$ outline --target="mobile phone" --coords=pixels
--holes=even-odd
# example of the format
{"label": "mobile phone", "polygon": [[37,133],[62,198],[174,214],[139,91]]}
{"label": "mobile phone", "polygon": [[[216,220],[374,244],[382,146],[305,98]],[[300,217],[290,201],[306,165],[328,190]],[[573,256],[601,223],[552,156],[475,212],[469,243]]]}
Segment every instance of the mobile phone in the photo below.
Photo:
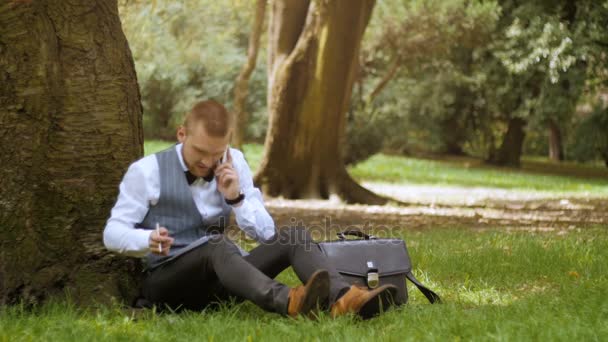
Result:
{"label": "mobile phone", "polygon": [[220,164],[222,164],[226,162],[227,161],[227,157],[228,149],[231,147],[228,145],[221,159],[220,160]]}

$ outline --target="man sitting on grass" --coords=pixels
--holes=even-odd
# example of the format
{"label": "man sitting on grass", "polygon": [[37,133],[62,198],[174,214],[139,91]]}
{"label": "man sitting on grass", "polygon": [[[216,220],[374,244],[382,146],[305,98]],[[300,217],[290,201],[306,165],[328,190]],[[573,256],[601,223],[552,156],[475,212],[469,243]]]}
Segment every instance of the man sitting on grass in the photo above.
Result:
{"label": "man sitting on grass", "polygon": [[[291,316],[308,315],[320,307],[329,307],[332,318],[351,312],[366,318],[376,315],[389,298],[395,295],[396,287],[389,285],[370,290],[348,285],[328,261],[306,230],[301,228],[275,230],[274,223],[264,206],[260,191],[254,187],[250,169],[241,152],[228,146],[233,118],[222,105],[214,101],[205,101],[195,104],[176,133],[180,143],[161,152],[142,158],[130,166],[119,187],[120,192],[104,231],[104,244],[110,250],[124,254],[146,258],[146,270],[142,293],[149,302],[177,310],[182,308],[200,310],[212,303],[223,300],[231,296],[250,300],[263,309]],[[232,212],[240,229],[261,243],[247,254],[222,234]],[[304,285],[291,288],[273,279],[290,265]]]}

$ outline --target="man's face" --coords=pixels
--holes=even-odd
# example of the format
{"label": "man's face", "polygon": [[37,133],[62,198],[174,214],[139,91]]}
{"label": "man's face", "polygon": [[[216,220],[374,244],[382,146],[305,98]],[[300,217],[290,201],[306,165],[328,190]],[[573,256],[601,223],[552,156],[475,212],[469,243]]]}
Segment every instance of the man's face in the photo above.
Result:
{"label": "man's face", "polygon": [[182,126],[178,130],[178,140],[183,144],[182,155],[185,163],[191,173],[198,177],[205,177],[215,168],[222,157],[226,149],[229,142],[229,135],[222,137],[217,137],[208,135],[202,123],[193,125],[189,130]]}

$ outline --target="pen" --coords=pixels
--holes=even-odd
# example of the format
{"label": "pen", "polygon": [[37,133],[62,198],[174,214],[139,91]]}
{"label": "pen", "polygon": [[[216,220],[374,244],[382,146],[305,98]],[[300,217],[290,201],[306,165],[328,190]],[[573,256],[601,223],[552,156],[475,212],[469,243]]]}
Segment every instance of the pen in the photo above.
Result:
{"label": "pen", "polygon": [[[160,237],[160,227],[158,221],[156,224],[156,232],[158,237]],[[159,247],[158,245],[159,253],[162,253],[162,244],[163,243],[159,242]]]}

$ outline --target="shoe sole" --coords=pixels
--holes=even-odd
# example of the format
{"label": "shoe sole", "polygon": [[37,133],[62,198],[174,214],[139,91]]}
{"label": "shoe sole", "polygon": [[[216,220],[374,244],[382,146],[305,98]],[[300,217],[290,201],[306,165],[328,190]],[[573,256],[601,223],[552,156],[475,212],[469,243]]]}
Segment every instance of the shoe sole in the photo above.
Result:
{"label": "shoe sole", "polygon": [[397,287],[393,285],[385,285],[372,291],[373,292],[377,292],[365,302],[357,314],[364,320],[372,318],[378,315],[381,311],[385,311],[391,306],[395,299],[398,291]]}
{"label": "shoe sole", "polygon": [[306,284],[306,296],[302,304],[299,314],[306,316],[311,316],[317,308],[321,306],[329,300],[330,282],[329,273],[324,270],[315,271]]}

